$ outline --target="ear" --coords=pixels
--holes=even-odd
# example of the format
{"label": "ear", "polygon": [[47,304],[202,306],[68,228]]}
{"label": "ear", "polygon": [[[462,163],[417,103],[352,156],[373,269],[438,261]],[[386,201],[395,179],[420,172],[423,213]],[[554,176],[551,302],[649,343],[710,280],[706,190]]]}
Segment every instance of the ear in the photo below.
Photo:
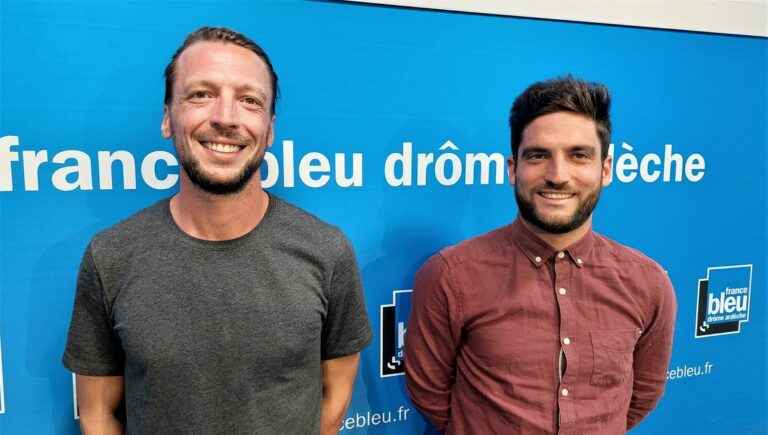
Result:
{"label": "ear", "polygon": [[274,126],[276,117],[275,117],[274,113],[270,122],[267,140],[267,148],[271,147],[274,139]]}
{"label": "ear", "polygon": [[611,184],[612,180],[612,156],[608,155],[602,163],[601,173],[602,183],[602,187],[606,187]]}
{"label": "ear", "polygon": [[164,105],[164,109],[161,124],[161,135],[166,139],[170,139],[172,136],[172,132],[170,120],[169,109],[167,105]]}
{"label": "ear", "polygon": [[516,181],[516,174],[515,170],[516,168],[515,164],[516,165],[514,157],[510,155],[507,159],[507,169],[509,181],[511,185],[515,185]]}

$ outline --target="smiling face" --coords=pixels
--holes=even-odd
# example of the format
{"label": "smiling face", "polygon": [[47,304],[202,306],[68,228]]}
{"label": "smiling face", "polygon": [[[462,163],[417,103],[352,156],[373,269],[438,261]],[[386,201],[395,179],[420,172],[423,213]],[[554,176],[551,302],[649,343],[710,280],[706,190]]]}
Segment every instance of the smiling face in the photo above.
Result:
{"label": "smiling face", "polygon": [[508,159],[510,180],[515,186],[515,195],[521,217],[530,224],[545,232],[553,234],[565,234],[590,224],[592,212],[598,201],[601,188],[611,183],[611,158],[601,159],[601,144],[597,134],[595,122],[586,116],[568,112],[555,112],[538,117],[528,124],[523,131],[517,155]]}
{"label": "smiling face", "polygon": [[165,138],[172,138],[183,169],[183,175],[195,186],[209,193],[220,194],[237,193],[250,183],[259,183],[258,170],[267,147],[272,144],[274,119],[270,105],[272,98],[271,79],[269,71],[263,60],[250,50],[233,44],[206,41],[192,44],[178,57],[172,100],[165,108],[160,130]]}

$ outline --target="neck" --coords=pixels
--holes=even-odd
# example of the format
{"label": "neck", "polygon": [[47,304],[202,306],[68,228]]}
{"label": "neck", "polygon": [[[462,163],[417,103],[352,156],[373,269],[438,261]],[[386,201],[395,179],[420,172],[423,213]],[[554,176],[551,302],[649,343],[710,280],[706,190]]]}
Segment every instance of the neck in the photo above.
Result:
{"label": "neck", "polygon": [[239,192],[227,195],[212,194],[204,191],[195,185],[183,174],[181,180],[179,193],[171,198],[170,205],[171,214],[175,222],[182,231],[195,238],[213,241],[221,241],[234,239],[243,236],[252,230],[260,223],[264,216],[269,202],[269,197],[261,187],[258,171],[253,176],[252,180]]}
{"label": "neck", "polygon": [[558,234],[545,231],[525,220],[524,218],[520,217],[521,221],[530,231],[557,251],[563,251],[578,241],[591,230],[591,225],[592,217],[590,216],[581,226],[569,232],[561,234]]}

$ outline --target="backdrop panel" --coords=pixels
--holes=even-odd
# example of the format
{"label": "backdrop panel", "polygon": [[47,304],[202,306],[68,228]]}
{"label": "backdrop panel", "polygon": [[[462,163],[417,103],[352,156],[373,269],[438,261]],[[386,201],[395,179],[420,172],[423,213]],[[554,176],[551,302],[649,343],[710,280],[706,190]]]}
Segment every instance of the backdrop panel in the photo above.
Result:
{"label": "backdrop panel", "polygon": [[366,434],[421,434],[426,424],[404,394],[401,344],[407,325],[412,277],[422,261],[442,247],[510,222],[517,212],[503,163],[509,149],[508,112],[513,98],[534,81],[568,73],[607,84],[614,94],[614,183],[604,191],[594,222],[598,231],[647,253],[668,270],[680,304],[668,389],[656,411],[633,434],[766,434],[766,149],[767,39],[499,17],[316,1],[176,1],[172,2],[32,1],[0,0],[0,395],[0,434],[77,434],[72,377],[60,364],[80,257],[92,234],[175,192],[179,168],[171,144],[160,137],[164,66],[187,33],[202,25],[226,25],[250,35],[268,50],[281,80],[282,98],[277,107],[277,134],[262,173],[270,191],[341,227],[352,240],[363,274],[368,313],[377,334],[364,353],[352,403],[341,431]]}

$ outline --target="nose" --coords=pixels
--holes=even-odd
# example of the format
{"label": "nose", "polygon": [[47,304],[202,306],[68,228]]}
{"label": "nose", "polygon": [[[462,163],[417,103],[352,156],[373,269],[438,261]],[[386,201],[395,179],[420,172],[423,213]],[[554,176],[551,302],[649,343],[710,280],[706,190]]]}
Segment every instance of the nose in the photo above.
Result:
{"label": "nose", "polygon": [[209,119],[211,124],[215,127],[222,127],[228,129],[238,128],[238,120],[237,105],[235,99],[225,95],[220,95],[217,99],[212,109],[212,112]]}
{"label": "nose", "polygon": [[567,183],[570,178],[568,166],[566,159],[563,157],[557,155],[548,160],[546,169],[545,178],[547,182],[552,185],[563,185]]}

